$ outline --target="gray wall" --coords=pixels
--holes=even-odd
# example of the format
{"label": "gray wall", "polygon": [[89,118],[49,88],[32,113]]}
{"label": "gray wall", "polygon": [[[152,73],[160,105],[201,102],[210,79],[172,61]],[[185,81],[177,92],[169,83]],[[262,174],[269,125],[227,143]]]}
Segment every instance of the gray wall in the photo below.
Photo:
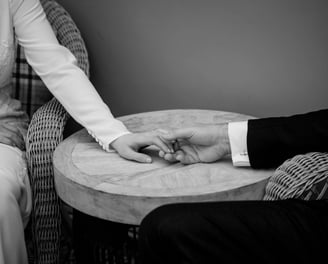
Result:
{"label": "gray wall", "polygon": [[328,107],[328,1],[324,0],[163,0],[58,0],[71,14],[81,31],[86,42],[91,62],[91,79],[99,92],[115,116],[145,111],[175,108],[202,108],[241,112],[256,116],[286,115]]}

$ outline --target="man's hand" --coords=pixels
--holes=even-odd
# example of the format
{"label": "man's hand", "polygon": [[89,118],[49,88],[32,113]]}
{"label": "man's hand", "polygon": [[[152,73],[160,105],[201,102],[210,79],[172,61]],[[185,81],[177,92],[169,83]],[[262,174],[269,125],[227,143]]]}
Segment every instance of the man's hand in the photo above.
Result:
{"label": "man's hand", "polygon": [[168,161],[179,161],[184,164],[189,164],[201,162],[209,163],[218,160],[231,153],[228,132],[228,124],[221,124],[217,125],[211,125],[207,126],[183,128],[169,131],[161,136],[164,141],[173,142],[175,153],[168,153],[161,150],[158,155]]}
{"label": "man's hand", "polygon": [[151,157],[143,153],[138,152],[141,149],[153,145],[157,146],[160,150],[166,153],[174,152],[171,144],[161,139],[160,135],[162,134],[162,130],[154,130],[154,131],[138,133],[127,134],[120,137],[112,142],[111,145],[118,153],[122,157],[126,159],[131,160],[137,161],[143,163],[148,163],[152,162]]}
{"label": "man's hand", "polygon": [[19,129],[15,127],[9,125],[5,123],[0,123],[0,143],[1,143],[15,147],[20,148],[18,149],[24,150],[25,148],[25,144],[24,139]]}

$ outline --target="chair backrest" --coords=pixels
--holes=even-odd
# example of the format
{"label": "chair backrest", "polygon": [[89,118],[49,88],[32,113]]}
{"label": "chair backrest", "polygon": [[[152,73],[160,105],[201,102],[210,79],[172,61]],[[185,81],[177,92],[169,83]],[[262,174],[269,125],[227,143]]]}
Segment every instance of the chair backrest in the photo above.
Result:
{"label": "chair backrest", "polygon": [[[52,95],[39,77],[27,62],[24,52],[24,49],[19,45],[17,45],[16,52],[16,56],[12,79],[13,83],[13,97],[21,101],[23,109],[29,114],[30,118],[38,108],[43,105],[51,99]],[[72,18],[64,8],[54,0],[41,0],[41,3],[44,9],[48,19],[59,42],[73,53],[77,59],[79,67],[89,76],[89,65],[87,49],[83,40],[81,34]]]}

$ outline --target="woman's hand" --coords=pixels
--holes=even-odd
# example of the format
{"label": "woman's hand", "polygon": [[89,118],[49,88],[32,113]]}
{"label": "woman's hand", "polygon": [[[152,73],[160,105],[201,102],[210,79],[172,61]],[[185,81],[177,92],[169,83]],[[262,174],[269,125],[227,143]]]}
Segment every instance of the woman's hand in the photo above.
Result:
{"label": "woman's hand", "polygon": [[112,142],[111,145],[118,153],[122,157],[129,160],[132,160],[143,163],[148,163],[152,162],[151,157],[143,153],[138,152],[141,149],[153,145],[157,146],[160,150],[166,153],[172,153],[173,149],[171,145],[167,142],[161,139],[162,131],[160,130],[154,130],[154,131],[138,133],[127,134],[120,137]]}
{"label": "woman's hand", "polygon": [[20,148],[18,149],[24,150],[25,148],[25,144],[24,139],[18,128],[11,126],[5,123],[0,123],[0,143],[1,143],[15,147]]}

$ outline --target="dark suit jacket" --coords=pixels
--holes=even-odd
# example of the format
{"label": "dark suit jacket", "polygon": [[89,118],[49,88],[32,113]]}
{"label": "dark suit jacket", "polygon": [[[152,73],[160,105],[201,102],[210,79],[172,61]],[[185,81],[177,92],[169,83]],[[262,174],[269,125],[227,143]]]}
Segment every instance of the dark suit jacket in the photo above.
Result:
{"label": "dark suit jacket", "polygon": [[323,110],[285,117],[277,117],[256,119],[248,121],[248,125],[247,146],[250,163],[253,168],[268,168],[277,167],[287,159],[299,154],[303,154],[309,152],[328,152],[328,109]]}

